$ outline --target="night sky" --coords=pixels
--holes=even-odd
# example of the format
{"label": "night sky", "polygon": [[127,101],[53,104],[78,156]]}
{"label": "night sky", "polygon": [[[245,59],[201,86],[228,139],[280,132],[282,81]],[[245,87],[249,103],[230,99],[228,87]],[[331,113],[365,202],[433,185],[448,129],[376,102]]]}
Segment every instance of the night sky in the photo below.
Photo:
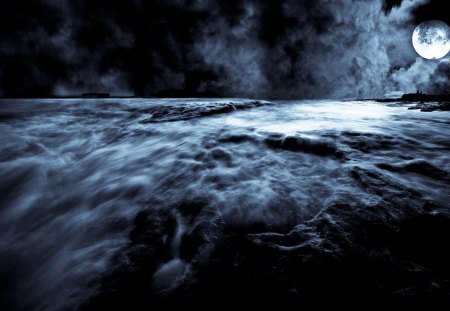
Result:
{"label": "night sky", "polygon": [[172,95],[187,96],[213,96],[270,98],[368,98],[389,96],[419,90],[436,93],[443,92],[447,87],[450,69],[448,57],[440,61],[426,61],[417,55],[411,45],[411,34],[417,24],[427,19],[440,19],[450,24],[444,1],[408,0],[340,0],[336,1],[280,0],[157,0],[79,1],[57,0],[3,0],[0,9],[0,97],[36,97],[78,94],[84,92],[107,92],[117,95],[158,96]]}

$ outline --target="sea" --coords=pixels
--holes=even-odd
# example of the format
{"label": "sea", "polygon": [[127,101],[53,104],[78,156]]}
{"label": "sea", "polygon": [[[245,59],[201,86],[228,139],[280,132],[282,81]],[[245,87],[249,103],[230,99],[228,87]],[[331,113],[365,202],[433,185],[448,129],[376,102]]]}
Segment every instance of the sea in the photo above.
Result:
{"label": "sea", "polygon": [[412,103],[340,100],[259,100],[230,98],[208,99],[110,99],[0,99],[0,310],[60,310],[145,309],[183,301],[276,301],[326,299],[349,301],[357,297],[381,301],[450,301],[450,111],[427,109]]}

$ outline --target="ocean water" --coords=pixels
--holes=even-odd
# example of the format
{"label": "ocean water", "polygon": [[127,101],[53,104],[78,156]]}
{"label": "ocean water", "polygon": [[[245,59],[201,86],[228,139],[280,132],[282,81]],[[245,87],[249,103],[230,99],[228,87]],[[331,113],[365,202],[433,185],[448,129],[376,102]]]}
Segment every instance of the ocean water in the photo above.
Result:
{"label": "ocean water", "polygon": [[260,101],[236,99],[24,99],[20,100],[0,100],[0,307],[5,310],[44,310],[146,307],[170,301],[229,297],[249,299],[332,297],[361,297],[386,299],[432,299],[449,300],[450,284],[450,186],[450,111],[421,112],[409,104],[362,101]]}

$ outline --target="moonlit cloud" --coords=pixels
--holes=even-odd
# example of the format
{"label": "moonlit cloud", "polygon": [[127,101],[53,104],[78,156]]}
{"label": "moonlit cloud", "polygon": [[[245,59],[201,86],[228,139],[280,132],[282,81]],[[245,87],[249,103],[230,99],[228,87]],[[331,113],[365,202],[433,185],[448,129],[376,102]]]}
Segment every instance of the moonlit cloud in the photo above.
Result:
{"label": "moonlit cloud", "polygon": [[132,2],[122,0],[115,4],[83,0],[78,2],[41,0],[28,7],[21,7],[13,1],[8,0],[9,6],[0,16],[10,27],[10,31],[1,31],[0,56],[0,93],[6,96],[29,95],[70,94],[86,91],[99,91],[120,94],[155,95],[164,90],[184,90],[188,92],[212,92],[222,96],[302,98],[333,98],[376,97],[418,89],[438,91],[435,80],[448,81],[448,75],[435,63],[421,63],[411,44],[411,36],[415,26],[415,10],[429,1],[423,0],[395,1],[400,5],[387,9],[384,1],[339,0],[335,1],[320,0],[314,2],[303,0],[264,1],[248,0],[225,2],[217,0],[191,1],[170,0],[156,3],[137,0]]}

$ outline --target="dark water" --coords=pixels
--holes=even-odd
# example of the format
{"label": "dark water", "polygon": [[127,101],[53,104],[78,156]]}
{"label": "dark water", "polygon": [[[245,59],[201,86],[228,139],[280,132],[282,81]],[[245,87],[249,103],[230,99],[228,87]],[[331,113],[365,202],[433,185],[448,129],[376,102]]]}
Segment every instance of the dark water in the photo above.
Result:
{"label": "dark water", "polygon": [[103,100],[0,100],[0,308],[17,310],[93,309],[131,307],[149,308],[155,304],[184,300],[226,299],[267,300],[321,297],[346,300],[356,296],[384,300],[450,300],[450,111],[422,112],[406,106],[371,102],[308,101],[270,102],[239,100],[118,100]]}

